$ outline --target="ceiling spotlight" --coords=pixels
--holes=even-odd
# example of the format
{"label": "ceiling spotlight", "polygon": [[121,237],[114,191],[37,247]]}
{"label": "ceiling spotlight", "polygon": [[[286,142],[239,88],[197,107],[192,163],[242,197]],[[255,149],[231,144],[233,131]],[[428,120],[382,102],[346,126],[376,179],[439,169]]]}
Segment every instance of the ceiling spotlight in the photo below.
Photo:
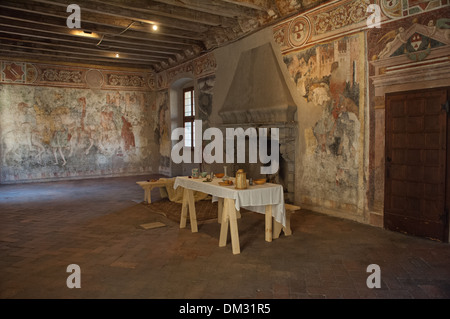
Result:
{"label": "ceiling spotlight", "polygon": [[118,58],[120,57],[119,53],[115,53],[115,57]]}
{"label": "ceiling spotlight", "polygon": [[75,29],[70,31],[70,34],[78,36],[93,38],[99,38],[100,36],[100,35],[94,32],[93,32],[86,30],[79,30]]}
{"label": "ceiling spotlight", "polygon": [[158,30],[158,27],[155,23],[152,27],[152,28],[154,31]]}

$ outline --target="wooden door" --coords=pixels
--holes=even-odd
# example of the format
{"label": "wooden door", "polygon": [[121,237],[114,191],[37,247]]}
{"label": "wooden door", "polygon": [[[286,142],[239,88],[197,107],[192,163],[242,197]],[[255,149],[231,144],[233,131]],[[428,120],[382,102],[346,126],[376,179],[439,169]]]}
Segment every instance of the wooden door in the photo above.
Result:
{"label": "wooden door", "polygon": [[449,159],[448,114],[444,107],[448,99],[449,88],[444,88],[388,94],[386,98],[386,153],[384,227],[387,229],[443,241],[448,241],[448,204],[449,200],[448,173],[447,168]]}

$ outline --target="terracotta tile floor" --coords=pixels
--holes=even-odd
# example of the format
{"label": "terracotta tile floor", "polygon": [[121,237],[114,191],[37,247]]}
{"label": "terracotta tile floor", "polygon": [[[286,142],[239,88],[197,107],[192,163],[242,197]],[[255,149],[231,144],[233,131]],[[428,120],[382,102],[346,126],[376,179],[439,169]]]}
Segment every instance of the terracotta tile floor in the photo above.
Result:
{"label": "terracotta tile floor", "polygon": [[[410,236],[304,210],[296,213],[291,219],[293,235],[289,237],[282,236],[271,243],[264,242],[264,216],[256,213],[243,213],[238,225],[240,234],[241,255],[232,255],[230,242],[226,247],[218,248],[219,228],[216,219],[199,224],[199,233],[193,233],[188,229],[179,229],[178,224],[141,203],[144,191],[134,182],[151,177],[129,177],[0,186],[0,299],[34,298],[154,298],[211,298],[215,299],[262,298],[384,298],[450,298],[450,245]],[[366,270],[369,264],[379,264],[381,271],[381,288],[368,289],[366,282],[369,275]],[[81,272],[81,288],[68,289],[66,282],[69,274],[66,267],[71,264],[79,265]],[[139,225],[160,221],[167,226],[153,229],[144,229]],[[152,192],[156,199],[159,193],[157,189]]]}

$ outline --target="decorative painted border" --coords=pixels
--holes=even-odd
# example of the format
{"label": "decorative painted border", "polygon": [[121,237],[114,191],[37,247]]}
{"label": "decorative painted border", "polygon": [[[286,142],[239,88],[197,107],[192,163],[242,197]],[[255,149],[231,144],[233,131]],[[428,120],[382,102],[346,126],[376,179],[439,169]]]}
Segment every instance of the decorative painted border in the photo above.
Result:
{"label": "decorative painted border", "polygon": [[420,1],[414,0],[381,0],[380,4],[383,11],[389,18],[394,19],[405,17],[426,12],[441,8],[446,6],[450,4],[450,0],[424,0]]}
{"label": "decorative painted border", "polygon": [[217,66],[217,64],[213,53],[208,53],[197,58],[167,70],[161,72],[157,74],[155,82],[157,90],[165,89],[181,74],[190,74],[196,79],[210,75],[215,73]]}
{"label": "decorative painted border", "polygon": [[9,83],[25,83],[26,81],[26,63],[20,62],[16,62],[4,63],[0,60],[0,71],[1,69],[0,78],[0,82]]}
{"label": "decorative painted border", "polygon": [[323,5],[304,13],[297,15],[274,26],[273,31],[275,42],[279,44],[283,53],[331,39],[337,36],[344,36],[348,31],[359,30],[366,25],[366,21],[370,14],[366,12],[368,4],[366,0],[343,0],[335,1]]}
{"label": "decorative painted border", "polygon": [[367,20],[372,13],[367,11],[369,4],[374,4],[380,6],[381,10],[381,15],[380,20],[381,26],[386,23],[398,19],[450,6],[450,0],[432,0],[419,2],[412,0],[342,0],[330,2],[306,12],[302,13],[273,26],[273,36],[275,41],[280,47],[282,53],[287,53],[294,50],[319,43],[332,40],[334,38],[369,29],[367,25]]}
{"label": "decorative painted border", "polygon": [[311,21],[305,16],[300,16],[290,22],[288,30],[289,37],[289,43],[293,46],[301,46],[310,38],[311,34]]}
{"label": "decorative painted border", "polygon": [[154,89],[154,82],[155,74],[148,72],[137,72],[115,71],[100,69],[94,69],[56,65],[0,60],[0,83],[8,84],[29,85],[50,86],[76,88],[111,89],[130,90],[150,90]]}

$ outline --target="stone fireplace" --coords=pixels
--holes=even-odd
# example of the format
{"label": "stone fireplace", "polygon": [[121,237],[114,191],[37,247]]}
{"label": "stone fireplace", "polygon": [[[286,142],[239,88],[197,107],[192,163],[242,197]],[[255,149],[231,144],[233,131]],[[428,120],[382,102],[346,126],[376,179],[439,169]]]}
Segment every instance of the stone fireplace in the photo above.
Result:
{"label": "stone fireplace", "polygon": [[[231,128],[255,128],[258,133],[260,128],[267,128],[269,136],[272,128],[279,128],[279,169],[275,174],[267,175],[261,175],[260,170],[262,164],[259,160],[257,164],[248,162],[248,145],[246,149],[246,162],[229,165],[231,169],[230,174],[234,174],[238,168],[243,168],[247,173],[247,177],[258,178],[265,178],[269,181],[283,185],[285,192],[285,198],[287,202],[293,202],[295,191],[295,152],[298,133],[298,125],[296,119],[297,107],[276,56],[270,43],[242,52],[229,90],[222,109],[219,113],[223,122],[222,129]],[[269,143],[275,141],[270,139]],[[270,155],[270,145],[268,149]]]}

